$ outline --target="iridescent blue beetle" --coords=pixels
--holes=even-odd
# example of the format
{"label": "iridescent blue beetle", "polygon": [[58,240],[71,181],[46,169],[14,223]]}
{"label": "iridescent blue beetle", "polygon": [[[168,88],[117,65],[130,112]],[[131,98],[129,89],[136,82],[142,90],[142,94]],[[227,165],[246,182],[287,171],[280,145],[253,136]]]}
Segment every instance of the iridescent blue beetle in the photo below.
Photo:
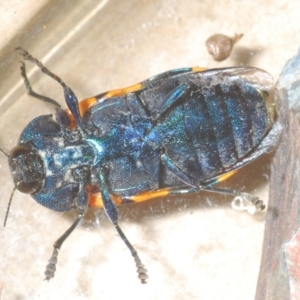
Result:
{"label": "iridescent blue beetle", "polygon": [[[103,206],[107,215],[133,256],[141,283],[147,283],[147,270],[141,262],[137,252],[130,243],[118,225],[118,205],[143,201],[166,195],[193,193],[203,190],[228,194],[251,202],[258,209],[264,209],[264,202],[248,194],[212,187],[233,174],[240,168],[263,154],[271,151],[277,144],[281,129],[280,125],[274,122],[274,107],[268,99],[268,91],[272,85],[272,77],[263,70],[250,67],[240,67],[206,70],[199,68],[186,68],[169,71],[127,88],[112,91],[78,102],[74,93],[59,77],[52,73],[22,48],[16,49],[24,59],[33,62],[45,73],[62,85],[68,110],[56,109],[56,121],[49,115],[39,116],[30,122],[21,133],[18,144],[8,155],[10,167],[16,190],[30,194],[39,204],[56,211],[77,210],[78,216],[74,223],[54,244],[54,250],[45,273],[47,281],[55,275],[58,251],[65,240],[76,227],[85,214],[89,206]],[[21,67],[21,72],[30,95],[59,107],[58,102],[33,92],[26,75],[24,62]]]}

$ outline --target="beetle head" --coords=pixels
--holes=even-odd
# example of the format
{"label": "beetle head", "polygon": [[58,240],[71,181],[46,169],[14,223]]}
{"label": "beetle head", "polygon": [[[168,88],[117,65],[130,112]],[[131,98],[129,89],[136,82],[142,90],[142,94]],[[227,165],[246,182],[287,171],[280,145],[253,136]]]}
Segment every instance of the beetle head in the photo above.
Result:
{"label": "beetle head", "polygon": [[37,192],[42,188],[44,180],[45,174],[43,162],[39,154],[34,150],[26,145],[21,144],[15,147],[10,151],[9,158],[9,164],[11,172],[15,185],[16,189],[23,193],[29,194],[33,194]]}

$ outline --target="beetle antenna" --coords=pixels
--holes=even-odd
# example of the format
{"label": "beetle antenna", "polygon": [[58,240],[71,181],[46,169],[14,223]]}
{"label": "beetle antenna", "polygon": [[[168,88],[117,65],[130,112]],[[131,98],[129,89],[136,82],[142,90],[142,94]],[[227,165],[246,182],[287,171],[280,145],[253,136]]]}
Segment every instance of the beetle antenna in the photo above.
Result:
{"label": "beetle antenna", "polygon": [[59,77],[53,73],[48,69],[38,60],[28,53],[27,51],[20,47],[18,47],[14,50],[16,51],[22,56],[24,60],[27,60],[33,63],[39,67],[41,71],[52,78],[60,84],[61,84],[63,88],[65,88],[67,87],[63,80]]}
{"label": "beetle antenna", "polygon": [[8,159],[12,159],[12,157],[8,154],[1,148],[0,147],[0,152],[2,152]]}
{"label": "beetle antenna", "polygon": [[13,196],[17,188],[16,186],[15,186],[11,194],[7,209],[4,221],[4,227],[5,227],[7,222],[8,216],[12,201]]}

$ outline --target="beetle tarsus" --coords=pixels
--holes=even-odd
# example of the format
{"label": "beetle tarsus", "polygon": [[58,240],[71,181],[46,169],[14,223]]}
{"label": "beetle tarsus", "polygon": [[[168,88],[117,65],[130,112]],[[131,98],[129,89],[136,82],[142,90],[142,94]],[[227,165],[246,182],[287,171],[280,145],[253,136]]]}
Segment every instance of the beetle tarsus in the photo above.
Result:
{"label": "beetle tarsus", "polygon": [[44,280],[50,281],[49,280],[54,277],[56,269],[56,266],[58,254],[58,249],[56,248],[54,248],[51,258],[49,259],[49,263],[46,267],[45,276],[46,276]]}
{"label": "beetle tarsus", "polygon": [[21,68],[20,66],[21,75],[23,78],[27,91],[28,95],[29,95],[42,101],[45,102],[49,103],[59,108],[60,107],[61,107],[59,103],[52,99],[43,95],[37,93],[33,91],[30,83],[28,77],[27,79],[25,63],[22,60],[21,62]]}
{"label": "beetle tarsus", "polygon": [[133,255],[136,265],[137,269],[138,277],[141,281],[142,284],[146,284],[149,277],[147,274],[148,271],[142,263],[137,253],[136,251]]}
{"label": "beetle tarsus", "polygon": [[127,238],[117,223],[114,223],[114,225],[119,235],[130,251],[134,259],[136,265],[138,276],[138,277],[141,281],[142,284],[144,284],[148,282],[146,281],[149,277],[148,278],[147,272],[148,272],[141,260],[136,250],[135,249],[128,240]]}
{"label": "beetle tarsus", "polygon": [[46,268],[45,274],[46,276],[45,280],[49,281],[50,279],[54,277],[56,269],[56,266],[58,254],[59,253],[58,251],[63,243],[67,238],[73,231],[76,227],[82,218],[83,217],[83,213],[80,213],[77,217],[76,219],[69,229],[55,242],[53,252],[51,258],[49,259],[49,263]]}
{"label": "beetle tarsus", "polygon": [[23,57],[24,60],[27,60],[38,66],[43,73],[49,76],[63,86],[61,87],[66,87],[66,85],[62,79],[53,73],[44,66],[39,60],[35,58],[27,52],[27,51],[20,47],[18,47],[14,50],[17,51],[19,55]]}
{"label": "beetle tarsus", "polygon": [[261,211],[265,209],[266,206],[263,201],[259,199],[259,198],[247,193],[235,193],[238,195],[233,199],[232,204],[232,208],[236,210],[244,211],[245,210],[252,214],[256,213],[257,211]]}

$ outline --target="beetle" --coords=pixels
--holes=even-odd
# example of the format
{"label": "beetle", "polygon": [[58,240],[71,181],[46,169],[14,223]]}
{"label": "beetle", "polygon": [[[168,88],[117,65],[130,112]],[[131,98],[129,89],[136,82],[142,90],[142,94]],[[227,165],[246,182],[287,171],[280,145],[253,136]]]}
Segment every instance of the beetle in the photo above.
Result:
{"label": "beetle", "polygon": [[[55,80],[62,86],[68,110],[61,109],[56,101],[33,91],[26,74],[25,63],[21,64],[21,73],[29,95],[52,104],[56,107],[55,119],[50,115],[37,116],[23,130],[16,146],[7,155],[15,189],[28,194],[41,205],[53,210],[62,212],[73,210],[78,212],[77,218],[67,231],[55,242],[53,252],[45,271],[45,280],[49,280],[55,276],[58,252],[63,243],[81,221],[89,207],[103,207],[109,219],[132,254],[136,265],[138,276],[142,283],[146,283],[148,278],[147,271],[138,254],[119,226],[118,205],[139,202],[167,195],[194,193],[204,190],[212,192],[224,193],[251,203],[258,210],[264,209],[263,202],[250,194],[213,187],[218,183],[235,174],[237,170],[264,154],[273,150],[278,142],[282,126],[275,121],[274,106],[268,96],[268,92],[272,85],[272,78],[266,71],[252,67],[237,67],[207,70],[198,67],[176,69],[155,76],[138,84],[125,88],[106,92],[79,102],[70,87],[60,78],[22,48],[15,49],[23,58],[37,65],[41,71]],[[6,222],[12,198],[11,195],[5,219]]]}

